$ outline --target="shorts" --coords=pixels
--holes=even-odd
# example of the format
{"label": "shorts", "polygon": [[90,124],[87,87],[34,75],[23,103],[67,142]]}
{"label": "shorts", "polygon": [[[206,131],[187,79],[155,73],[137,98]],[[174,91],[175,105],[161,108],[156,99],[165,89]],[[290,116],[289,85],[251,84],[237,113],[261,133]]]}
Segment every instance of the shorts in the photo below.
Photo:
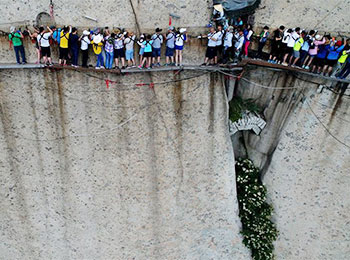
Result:
{"label": "shorts", "polygon": [[325,59],[323,58],[315,57],[313,61],[315,66],[322,67],[320,66],[324,66],[325,62]]}
{"label": "shorts", "polygon": [[152,52],[144,52],[144,57],[149,58],[147,57],[152,57],[153,53],[152,55]]}
{"label": "shorts", "polygon": [[142,55],[140,56],[144,55],[144,49],[146,48],[140,48],[139,55]]}
{"label": "shorts", "polygon": [[294,49],[293,56],[296,58],[300,58],[300,51],[295,51]]}
{"label": "shorts", "polygon": [[160,57],[161,55],[161,48],[153,48],[152,53],[154,58],[155,57]]}
{"label": "shorts", "polygon": [[218,56],[217,55],[222,53],[223,49],[223,46],[221,45],[217,46],[216,47],[216,55],[214,56]]}
{"label": "shorts", "polygon": [[125,57],[126,55],[126,60],[129,60],[127,61],[134,59],[134,50],[126,50]]}
{"label": "shorts", "polygon": [[206,57],[209,59],[213,59],[217,54],[217,49],[216,47],[212,47],[208,46],[206,52]]}
{"label": "shorts", "polygon": [[183,45],[181,46],[175,45],[175,50],[183,50],[184,45],[183,47]]}
{"label": "shorts", "polygon": [[288,54],[293,55],[294,53],[294,48],[292,47],[288,47],[287,45],[286,52]]}
{"label": "shorts", "polygon": [[68,58],[68,48],[61,48],[60,46],[59,51],[59,59],[62,59],[67,60]]}
{"label": "shorts", "polygon": [[125,54],[124,49],[114,49],[114,58],[125,58]]}
{"label": "shorts", "polygon": [[336,60],[331,60],[327,59],[326,61],[326,65],[330,66],[331,67],[335,66],[337,62],[337,58]]}
{"label": "shorts", "polygon": [[46,57],[51,57],[51,54],[50,47],[41,47],[41,53],[43,57],[48,56]]}
{"label": "shorts", "polygon": [[166,47],[166,57],[170,57],[174,56],[174,48],[172,48]]}

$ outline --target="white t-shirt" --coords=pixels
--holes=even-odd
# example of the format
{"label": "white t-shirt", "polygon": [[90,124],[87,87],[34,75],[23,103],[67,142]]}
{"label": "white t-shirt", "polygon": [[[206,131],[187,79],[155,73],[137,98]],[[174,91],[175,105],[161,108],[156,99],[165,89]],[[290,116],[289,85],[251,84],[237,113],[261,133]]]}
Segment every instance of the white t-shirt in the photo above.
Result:
{"label": "white t-shirt", "polygon": [[183,46],[184,44],[185,39],[186,41],[186,35],[184,34],[176,34],[175,43],[176,46]]}
{"label": "white t-shirt", "polygon": [[134,43],[136,36],[134,35],[131,37],[129,37],[124,40],[124,42],[126,50],[133,50],[134,48]]}
{"label": "white t-shirt", "polygon": [[87,50],[88,48],[89,43],[90,45],[90,40],[88,36],[86,36],[86,35],[82,37],[81,42],[81,50]]}
{"label": "white t-shirt", "polygon": [[291,36],[288,41],[287,46],[290,47],[294,47],[295,43],[300,37],[295,31],[293,31],[290,36]]}
{"label": "white t-shirt", "polygon": [[46,32],[48,33],[39,34],[37,37],[37,39],[39,46],[44,47],[50,47],[49,37],[51,36],[51,32]]}
{"label": "white t-shirt", "polygon": [[238,32],[235,36],[237,40],[235,44],[235,48],[238,50],[239,50],[243,47],[244,39],[244,35],[239,35],[239,34]]}
{"label": "white t-shirt", "polygon": [[218,46],[222,45],[222,40],[224,35],[224,31],[219,31],[216,33],[217,43],[216,41],[216,46]]}
{"label": "white t-shirt", "polygon": [[208,36],[208,46],[211,47],[216,47],[216,41],[212,40],[214,39],[218,39],[217,38],[216,32],[212,33],[209,33]]}
{"label": "white t-shirt", "polygon": [[224,47],[232,47],[232,45],[233,33],[231,32],[226,32],[226,34],[224,40]]}
{"label": "white t-shirt", "polygon": [[291,34],[286,30],[284,33],[282,40],[282,44],[283,43],[287,44],[291,36]]}

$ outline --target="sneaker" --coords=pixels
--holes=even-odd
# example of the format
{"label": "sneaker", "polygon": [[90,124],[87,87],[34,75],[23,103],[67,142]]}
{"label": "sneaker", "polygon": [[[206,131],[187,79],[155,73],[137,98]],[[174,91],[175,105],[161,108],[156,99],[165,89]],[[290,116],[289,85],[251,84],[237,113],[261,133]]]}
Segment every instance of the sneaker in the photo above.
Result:
{"label": "sneaker", "polygon": [[22,62],[23,65],[28,63],[25,61]]}
{"label": "sneaker", "polygon": [[284,62],[282,62],[283,67],[284,66],[288,66],[288,63]]}
{"label": "sneaker", "polygon": [[201,66],[207,66],[207,63],[202,63]]}
{"label": "sneaker", "polygon": [[53,65],[51,62],[48,66],[52,67]]}
{"label": "sneaker", "polygon": [[126,69],[126,67],[124,66],[122,66],[122,69]]}
{"label": "sneaker", "polygon": [[159,63],[157,63],[157,67],[160,67],[162,65]]}
{"label": "sneaker", "polygon": [[151,66],[146,68],[148,69],[149,70],[153,67]]}
{"label": "sneaker", "polygon": [[97,70],[101,68],[97,66],[94,68],[97,69]]}
{"label": "sneaker", "polygon": [[309,66],[304,66],[306,67],[303,69],[308,70],[311,68]]}
{"label": "sneaker", "polygon": [[141,71],[142,67],[140,64],[138,67]]}
{"label": "sneaker", "polygon": [[100,69],[104,69],[105,67],[104,66],[100,66]]}

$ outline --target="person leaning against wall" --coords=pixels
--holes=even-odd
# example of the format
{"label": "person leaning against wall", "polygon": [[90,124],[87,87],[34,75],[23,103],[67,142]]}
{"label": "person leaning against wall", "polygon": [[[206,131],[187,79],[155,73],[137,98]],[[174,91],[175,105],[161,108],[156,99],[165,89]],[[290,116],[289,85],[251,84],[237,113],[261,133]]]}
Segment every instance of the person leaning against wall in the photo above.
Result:
{"label": "person leaning against wall", "polygon": [[[24,51],[23,41],[24,37],[21,31],[22,30],[16,30],[15,26],[10,28],[9,40],[12,42],[14,49],[17,63],[20,64],[26,64],[25,49]],[[22,59],[22,63],[20,60],[20,55]]]}

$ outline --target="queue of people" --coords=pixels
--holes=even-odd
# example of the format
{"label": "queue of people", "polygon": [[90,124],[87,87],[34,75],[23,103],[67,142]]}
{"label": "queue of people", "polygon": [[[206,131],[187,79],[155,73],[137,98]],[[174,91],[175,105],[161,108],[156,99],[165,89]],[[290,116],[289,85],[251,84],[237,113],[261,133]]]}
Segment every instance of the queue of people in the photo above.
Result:
{"label": "queue of people", "polygon": [[[279,27],[279,28],[273,31],[271,39],[271,51],[269,55],[268,62],[276,64],[280,64],[287,66],[298,67],[317,74],[321,74],[325,76],[336,77],[340,79],[345,79],[350,73],[350,58],[348,58],[350,51],[350,39],[337,39],[328,34],[322,35],[313,30],[308,31],[302,30],[298,27],[293,29],[285,29],[284,25]],[[269,36],[269,28],[265,26],[263,31],[259,36],[259,49],[261,55],[264,44]],[[261,58],[258,52],[257,58]]]}
{"label": "queue of people", "polygon": [[[157,67],[161,66],[161,49],[164,42],[166,46],[166,62],[165,66],[182,66],[184,45],[188,40],[187,31],[184,27],[177,30],[171,25],[166,34],[162,34],[162,29],[156,28],[154,35],[149,35],[141,34],[138,39],[132,31],[123,31],[119,29],[111,31],[107,27],[103,29],[97,28],[94,30],[84,30],[79,37],[77,28],[69,26],[61,28],[57,28],[53,26],[45,28],[42,26],[32,32],[27,29],[22,32],[14,27],[10,27],[9,40],[13,44],[17,63],[22,64],[26,63],[25,53],[23,45],[24,34],[28,35],[31,39],[37,51],[37,64],[41,63],[42,58],[45,65],[52,66],[51,49],[57,44],[59,51],[58,65],[66,66],[69,59],[72,67],[79,67],[79,61],[78,57],[81,56],[81,67],[88,67],[89,51],[90,45],[97,60],[95,68],[99,69],[103,68],[108,69],[119,68],[123,69],[136,67],[138,62],[138,69]],[[134,48],[139,45],[138,59],[135,58],[136,54]]]}
{"label": "queue of people", "polygon": [[[65,66],[69,58],[72,66],[77,67],[79,63],[78,58],[81,54],[81,64],[83,68],[88,66],[89,45],[96,56],[96,69],[104,68],[108,69],[117,68],[130,68],[138,66],[139,69],[161,66],[161,49],[164,43],[166,48],[165,53],[166,61],[165,66],[182,66],[182,54],[185,44],[188,40],[187,31],[183,28],[176,30],[170,25],[166,34],[162,34],[162,30],[157,28],[154,34],[150,35],[141,34],[138,38],[132,31],[122,31],[118,29],[111,32],[107,27],[103,29],[86,30],[79,36],[76,28],[69,26],[60,28],[50,27],[41,27],[32,32],[27,29],[24,33],[11,26],[9,40],[13,43],[17,64],[26,63],[25,51],[23,45],[24,34],[30,36],[37,51],[37,64],[43,59],[44,64],[52,66],[51,51],[53,45],[59,45],[59,59],[58,64]],[[280,64],[286,66],[298,67],[318,74],[345,79],[350,73],[350,39],[337,39],[327,34],[321,35],[315,30],[306,31],[299,28],[287,29],[282,25],[270,34],[270,28],[266,25],[259,34],[254,34],[251,24],[245,24],[240,18],[229,26],[219,20],[208,25],[210,32],[206,35],[199,35],[199,39],[207,39],[207,48],[203,66],[229,63],[236,63],[243,58],[247,58],[252,37],[256,36],[258,43],[258,49],[254,58],[259,59],[264,57],[263,50],[267,42],[271,41],[271,50],[267,59],[269,63]],[[135,46],[139,46],[138,59],[136,59]]]}

